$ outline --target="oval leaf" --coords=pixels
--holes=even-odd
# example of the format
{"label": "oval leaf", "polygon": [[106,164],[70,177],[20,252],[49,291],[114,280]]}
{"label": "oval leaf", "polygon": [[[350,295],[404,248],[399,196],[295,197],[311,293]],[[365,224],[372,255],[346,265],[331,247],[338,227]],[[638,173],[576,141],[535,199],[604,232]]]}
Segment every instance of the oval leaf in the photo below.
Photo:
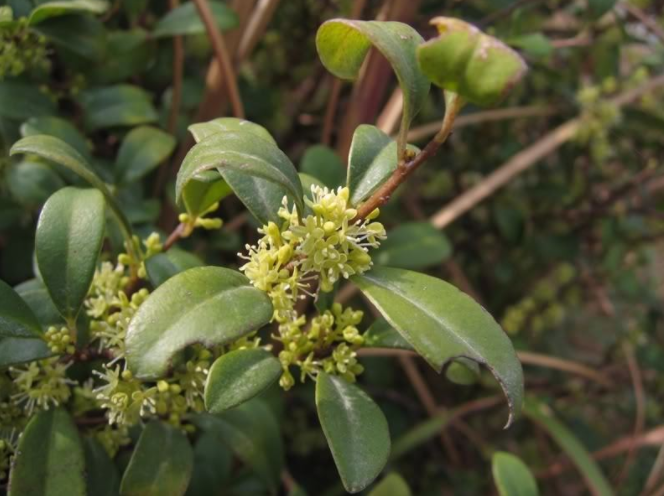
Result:
{"label": "oval leaf", "polygon": [[130,323],[126,337],[127,361],[130,368],[139,378],[159,378],[166,374],[173,355],[187,346],[196,343],[202,343],[207,346],[222,345],[235,340],[257,329],[270,321],[273,311],[270,301],[265,293],[253,287],[245,276],[238,272],[229,269],[208,266],[190,269],[176,275],[157,288],[141,306]]}
{"label": "oval leaf", "polygon": [[442,17],[435,17],[431,22],[439,31],[438,37],[425,43],[417,48],[417,58],[420,69],[435,85],[459,95],[465,100],[481,106],[495,105],[505,98],[511,89],[525,74],[527,67],[522,58],[513,50],[494,37],[484,34],[474,26],[458,19]]}
{"label": "oval leaf", "polygon": [[85,457],[86,478],[88,494],[90,496],[115,496],[119,494],[120,484],[120,477],[117,468],[102,445],[94,437],[85,437],[83,442]]}
{"label": "oval leaf", "polygon": [[337,376],[333,376],[320,372],[317,377],[316,390],[316,405],[319,418],[345,489],[349,492],[356,493],[368,486],[379,474],[385,465],[390,453],[390,438],[387,422],[383,413],[368,395],[357,386]]}
{"label": "oval leaf", "polygon": [[401,224],[394,229],[389,231],[387,237],[375,252],[372,257],[376,264],[408,269],[420,269],[440,264],[451,255],[452,247],[446,236],[429,222],[412,222]]}
{"label": "oval leaf", "polygon": [[80,438],[74,422],[65,410],[58,408],[39,413],[31,419],[20,438],[10,478],[8,496],[86,496],[84,454]]}
{"label": "oval leaf", "polygon": [[492,457],[492,473],[500,496],[538,496],[539,493],[536,482],[530,470],[518,457],[506,452],[496,452]]}
{"label": "oval leaf", "polygon": [[115,172],[118,182],[131,182],[140,179],[164,161],[172,152],[176,144],[175,138],[162,130],[149,126],[142,126],[134,129],[126,135],[119,149],[115,167]]}
{"label": "oval leaf", "polygon": [[4,117],[15,120],[22,121],[37,116],[47,116],[56,113],[56,106],[48,95],[41,91],[38,85],[12,81],[0,81],[0,117]]}
{"label": "oval leaf", "polygon": [[266,350],[259,348],[232,351],[218,358],[211,367],[205,388],[205,402],[206,408],[210,413],[217,414],[234,407],[250,399],[263,391],[278,379],[282,371],[280,361]]}
{"label": "oval leaf", "polygon": [[398,473],[390,473],[378,483],[374,489],[370,492],[368,496],[411,496],[411,492],[409,487],[405,480]]}
{"label": "oval leaf", "polygon": [[301,159],[300,168],[301,172],[317,179],[325,186],[331,189],[335,189],[342,185],[344,180],[344,165],[336,152],[327,146],[321,145],[315,145],[308,148]]}
{"label": "oval leaf", "polygon": [[[189,2],[169,11],[156,25],[153,33],[155,37],[161,37],[198,34],[205,33],[205,27],[193,2]],[[209,1],[209,5],[212,15],[214,21],[219,30],[224,31],[233,29],[238,26],[239,22],[238,16],[233,10],[223,3],[216,1]]]}
{"label": "oval leaf", "polygon": [[41,336],[42,332],[40,324],[36,317],[26,302],[20,297],[18,293],[3,281],[0,279],[0,337],[21,338],[33,338]]}
{"label": "oval leaf", "polygon": [[81,94],[80,101],[84,109],[84,116],[85,126],[92,131],[104,128],[123,126],[133,126],[157,121],[158,115],[152,103],[150,95],[137,86],[122,84],[88,90]]}
{"label": "oval leaf", "polygon": [[122,480],[120,494],[124,496],[179,496],[184,495],[190,480],[193,468],[193,451],[186,436],[179,430],[159,421],[151,421],[143,430]]}
{"label": "oval leaf", "polygon": [[62,316],[71,323],[78,313],[92,281],[103,240],[105,227],[104,200],[102,193],[95,189],[80,189],[68,187],[55,193],[46,203],[41,212],[37,227],[35,245],[37,261],[42,278],[51,297]]}
{"label": "oval leaf", "polygon": [[437,371],[441,371],[447,362],[457,357],[464,357],[478,362],[488,367],[499,382],[505,392],[510,409],[508,426],[520,411],[523,399],[523,375],[521,365],[509,339],[489,313],[471,298],[444,281],[422,274],[406,270],[382,267],[377,267],[365,274],[353,276],[352,280],[371,301],[387,320]]}
{"label": "oval leaf", "polygon": [[102,14],[108,9],[108,2],[101,0],[67,0],[65,1],[49,1],[37,6],[30,14],[29,21],[29,25],[35,25],[49,18],[79,13]]}
{"label": "oval leaf", "polygon": [[20,130],[22,137],[41,135],[49,135],[60,139],[68,144],[81,154],[85,159],[90,159],[90,147],[85,138],[76,127],[66,120],[58,117],[53,117],[46,116],[42,117],[33,117],[22,124]]}
{"label": "oval leaf", "polygon": [[210,135],[192,148],[185,158],[179,171],[176,184],[176,196],[179,202],[186,184],[200,174],[216,168],[223,178],[231,187],[240,199],[258,220],[265,224],[270,220],[278,221],[277,213],[284,195],[289,196],[295,203],[299,211],[303,212],[302,187],[295,168],[283,152],[271,142],[257,138],[254,132],[226,132]]}
{"label": "oval leaf", "polygon": [[188,129],[192,134],[197,143],[211,135],[223,132],[252,133],[258,137],[272,143],[276,146],[277,144],[273,137],[264,127],[247,120],[231,117],[222,117],[207,122],[191,124]]}
{"label": "oval leaf", "polygon": [[404,151],[406,143],[406,133],[415,115],[419,112],[426,100],[430,87],[429,81],[418,69],[416,57],[416,47],[424,41],[414,29],[405,24],[394,22],[363,21],[340,19],[334,19],[324,23],[318,30],[316,38],[316,46],[323,65],[336,76],[343,79],[354,80],[358,75],[363,62],[372,45],[381,52],[391,65],[395,72],[404,96],[402,120],[399,141],[399,152]]}

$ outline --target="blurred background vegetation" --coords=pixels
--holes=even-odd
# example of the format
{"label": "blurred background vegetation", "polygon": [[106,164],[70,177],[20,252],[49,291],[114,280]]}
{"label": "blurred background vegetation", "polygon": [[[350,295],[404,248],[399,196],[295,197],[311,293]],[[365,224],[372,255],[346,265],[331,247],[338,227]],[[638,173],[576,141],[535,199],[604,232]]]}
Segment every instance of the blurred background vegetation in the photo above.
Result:
{"label": "blurred background vegetation", "polygon": [[[508,450],[523,459],[536,476],[542,494],[599,494],[595,470],[599,467],[617,495],[664,495],[664,326],[662,322],[664,206],[664,75],[664,5],[654,0],[232,0],[212,3],[235,69],[246,118],[267,127],[298,167],[332,187],[342,182],[350,139],[357,124],[376,122],[386,132],[395,133],[402,105],[394,76],[386,62],[372,53],[357,84],[338,83],[319,63],[313,39],[319,24],[332,17],[405,21],[427,38],[436,34],[427,21],[438,15],[458,17],[473,23],[520,51],[531,70],[505,103],[491,111],[467,106],[450,141],[398,191],[381,215],[391,237],[376,257],[377,263],[419,269],[449,280],[481,302],[512,338],[524,364],[530,413],[505,432],[506,406],[490,374],[440,377],[407,355],[380,352],[362,357],[366,370],[359,380],[387,415],[395,447],[390,469],[401,474],[415,494],[490,494],[496,491],[491,478],[491,453]],[[169,1],[116,0],[103,16],[79,15],[51,18],[30,31],[23,27],[0,31],[0,130],[4,154],[0,158],[0,277],[14,286],[33,277],[33,235],[39,208],[50,194],[73,179],[34,160],[9,160],[6,150],[22,135],[48,128],[47,114],[71,122],[79,150],[94,155],[96,169],[110,182],[114,182],[113,157],[130,126],[156,122],[177,136],[178,146],[173,156],[139,183],[115,187],[132,222],[146,235],[156,228],[167,234],[177,222],[172,200],[174,173],[192,142],[186,129],[191,123],[231,114],[224,79],[201,23],[176,38],[166,22]],[[285,492],[298,485],[312,495],[344,493],[311,404],[311,385],[270,397],[283,442],[263,445],[266,450],[282,450]],[[197,256],[187,262],[239,266],[236,254],[246,242],[255,242],[255,225],[235,197],[223,201],[217,214],[226,224],[219,232],[199,232],[179,245]],[[218,454],[222,448],[196,445],[197,459],[213,459],[190,490],[192,494],[261,494],[252,471]],[[423,146],[436,131],[445,108],[441,92],[433,91],[410,132],[410,142]],[[5,0],[17,17],[30,12],[39,0]],[[366,308],[360,296],[341,286],[338,298]],[[176,82],[180,62],[183,74],[180,91]]]}

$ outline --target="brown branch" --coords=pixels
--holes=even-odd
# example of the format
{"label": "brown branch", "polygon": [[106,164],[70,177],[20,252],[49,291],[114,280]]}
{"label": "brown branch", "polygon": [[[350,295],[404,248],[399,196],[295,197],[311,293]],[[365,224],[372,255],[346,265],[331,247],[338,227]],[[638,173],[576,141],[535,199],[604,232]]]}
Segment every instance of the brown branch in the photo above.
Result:
{"label": "brown branch", "polygon": [[225,77],[225,81],[234,116],[243,119],[245,115],[237,84],[235,73],[222,35],[215,23],[214,19],[207,0],[193,0],[204,25],[213,48],[213,50]]}
{"label": "brown branch", "polygon": [[264,33],[267,26],[272,18],[280,0],[260,0],[254,11],[254,13],[250,19],[239,44],[238,53],[238,62],[241,63],[247,59]]}
{"label": "brown branch", "polygon": [[620,6],[626,10],[629,14],[640,22],[661,41],[664,42],[664,31],[657,21],[653,19],[644,12],[638,7],[627,1],[620,3]]}
{"label": "brown branch", "polygon": [[182,238],[186,227],[184,223],[179,223],[176,227],[171,233],[163,245],[162,251],[165,252],[169,250],[174,244]]}

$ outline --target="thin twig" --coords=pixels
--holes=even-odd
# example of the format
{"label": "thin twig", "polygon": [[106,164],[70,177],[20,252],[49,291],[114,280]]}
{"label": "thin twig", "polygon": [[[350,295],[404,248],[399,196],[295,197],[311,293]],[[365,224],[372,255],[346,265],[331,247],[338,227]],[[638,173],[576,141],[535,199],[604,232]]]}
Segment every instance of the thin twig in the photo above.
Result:
{"label": "thin twig", "polygon": [[216,57],[225,77],[225,85],[227,89],[234,116],[243,119],[245,115],[238,88],[235,73],[221,33],[216,25],[207,0],[193,0],[200,16],[204,24]]}
{"label": "thin twig", "polygon": [[162,251],[165,252],[169,250],[176,242],[180,240],[185,230],[185,224],[179,223],[176,227],[171,233],[163,245]]}
{"label": "thin twig", "polygon": [[267,26],[272,18],[280,0],[260,0],[254,11],[254,13],[250,19],[240,42],[238,52],[238,62],[241,63],[247,59],[260,39],[263,35]]}
{"label": "thin twig", "polygon": [[660,448],[657,456],[646,481],[643,491],[640,496],[645,496],[652,491],[653,491],[657,483],[661,480],[664,469],[664,443]]}
{"label": "thin twig", "polygon": [[640,22],[661,41],[664,42],[664,31],[657,21],[653,19],[644,12],[638,7],[627,1],[620,3],[620,7],[624,8],[629,14]]}

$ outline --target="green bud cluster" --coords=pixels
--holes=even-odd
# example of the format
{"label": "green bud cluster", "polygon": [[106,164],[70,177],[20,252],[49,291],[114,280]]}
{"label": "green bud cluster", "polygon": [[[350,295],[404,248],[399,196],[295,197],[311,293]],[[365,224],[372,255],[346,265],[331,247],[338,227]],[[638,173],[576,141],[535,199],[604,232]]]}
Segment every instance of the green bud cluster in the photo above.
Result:
{"label": "green bud cluster", "polygon": [[[519,333],[528,325],[534,333],[538,333],[547,328],[554,327],[560,324],[566,316],[565,306],[560,303],[561,297],[560,292],[568,286],[576,277],[576,269],[571,264],[561,263],[555,269],[552,274],[537,283],[530,295],[524,298],[514,305],[508,308],[503,317],[501,324],[507,333],[514,335]],[[574,292],[569,289],[571,297]]]}
{"label": "green bud cluster", "polygon": [[310,214],[302,219],[295,207],[290,208],[285,196],[278,214],[282,221],[280,226],[271,221],[257,231],[264,236],[254,246],[246,245],[247,253],[238,255],[248,262],[240,268],[255,286],[268,294],[274,306],[273,318],[280,326],[275,339],[282,342],[284,348],[279,355],[283,369],[280,385],[285,389],[292,387],[295,381],[289,369],[292,365],[300,367],[300,378],[313,377],[321,370],[341,375],[352,381],[362,370],[356,359],[356,348],[362,345],[362,339],[356,327],[362,319],[362,313],[334,305],[332,310],[312,319],[308,328],[306,317],[297,314],[296,301],[312,294],[309,285],[318,279],[319,291],[330,292],[338,280],[369,270],[372,264],[368,249],[376,248],[385,237],[385,230],[382,224],[373,220],[379,215],[378,209],[359,222],[352,222],[358,211],[349,205],[349,188],[339,188],[335,191],[314,185],[311,189],[311,199],[305,199]]}
{"label": "green bud cluster", "polygon": [[592,158],[600,163],[610,156],[612,149],[609,137],[609,130],[621,121],[621,114],[619,108],[605,97],[607,93],[615,92],[615,82],[610,79],[601,86],[588,86],[580,90],[577,95],[577,100],[581,108],[581,118],[583,123],[579,128],[575,137],[576,141],[582,144],[590,146]]}
{"label": "green bud cluster", "polygon": [[22,408],[29,417],[37,409],[47,410],[52,407],[56,407],[68,401],[71,395],[71,390],[70,386],[76,384],[65,375],[71,362],[66,364],[59,361],[58,356],[30,363],[21,367],[9,367],[9,374],[12,379],[15,392],[11,397],[12,402]]}
{"label": "green bud cluster", "polygon": [[20,18],[14,22],[0,28],[0,80],[9,77],[16,77],[28,70],[35,68],[44,68],[48,66],[46,39],[29,28],[27,18]]}
{"label": "green bud cluster", "polygon": [[206,216],[216,211],[219,207],[219,202],[214,203],[200,214],[195,216],[188,213],[181,213],[178,218],[180,222],[184,227],[181,237],[186,237],[190,236],[194,229],[198,227],[207,230],[216,230],[221,228],[223,224],[222,219],[216,218],[206,218]]}
{"label": "green bud cluster", "polygon": [[44,334],[44,338],[48,344],[50,350],[55,354],[62,354],[67,353],[72,355],[75,351],[75,346],[73,345],[70,330],[66,327],[56,328],[58,327],[50,326]]}

